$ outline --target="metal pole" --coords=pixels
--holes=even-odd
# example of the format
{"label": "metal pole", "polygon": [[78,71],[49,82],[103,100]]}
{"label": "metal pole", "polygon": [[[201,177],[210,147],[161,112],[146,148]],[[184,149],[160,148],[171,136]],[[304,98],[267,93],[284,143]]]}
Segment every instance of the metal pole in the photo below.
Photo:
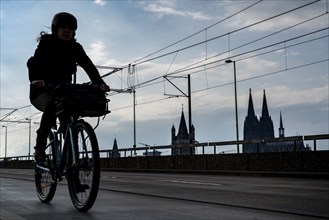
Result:
{"label": "metal pole", "polygon": [[7,156],[7,126],[3,126],[5,127],[5,159]]}
{"label": "metal pole", "polygon": [[191,134],[192,130],[192,117],[191,102],[191,88],[190,75],[188,75],[188,100],[189,116],[189,134],[190,144],[192,144],[192,138]]}
{"label": "metal pole", "polygon": [[133,144],[134,151],[134,155],[136,155],[136,113],[135,108],[136,104],[135,93],[135,88],[133,88],[133,112],[134,128],[134,146]]}
{"label": "metal pole", "polygon": [[236,66],[235,61],[233,61],[234,69],[234,81],[235,97],[235,108],[236,124],[236,128],[237,144],[237,153],[239,153],[239,142],[238,144],[239,139],[239,135],[238,120],[238,114],[237,99],[237,92],[236,77]]}
{"label": "metal pole", "polygon": [[31,153],[31,119],[29,122],[29,152],[28,154],[30,157]]}
{"label": "metal pole", "polygon": [[193,150],[191,145],[193,141],[192,138],[192,118],[191,101],[191,89],[190,74],[188,76],[188,100],[189,116],[189,137],[190,151],[190,155],[194,154],[193,153]]}

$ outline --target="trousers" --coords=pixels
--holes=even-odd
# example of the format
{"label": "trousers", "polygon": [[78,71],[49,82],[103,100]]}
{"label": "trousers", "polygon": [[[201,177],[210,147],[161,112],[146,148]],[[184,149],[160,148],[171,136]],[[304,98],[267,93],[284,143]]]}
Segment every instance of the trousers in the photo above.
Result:
{"label": "trousers", "polygon": [[35,148],[44,148],[47,143],[47,139],[52,126],[56,125],[56,107],[51,95],[48,93],[42,93],[32,100],[31,101],[32,105],[39,110],[43,112],[40,123],[39,129],[36,131],[37,135],[36,140],[36,144]]}

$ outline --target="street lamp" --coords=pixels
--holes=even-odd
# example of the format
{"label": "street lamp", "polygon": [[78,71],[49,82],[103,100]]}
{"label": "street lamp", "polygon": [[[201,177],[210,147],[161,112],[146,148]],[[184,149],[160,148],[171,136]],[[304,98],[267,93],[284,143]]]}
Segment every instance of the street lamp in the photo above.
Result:
{"label": "street lamp", "polygon": [[234,69],[234,81],[235,97],[235,108],[236,124],[236,128],[237,144],[237,153],[239,153],[239,133],[238,129],[239,131],[238,124],[238,115],[237,98],[237,94],[236,77],[236,66],[235,61],[230,60],[226,60],[225,63],[233,63]]}

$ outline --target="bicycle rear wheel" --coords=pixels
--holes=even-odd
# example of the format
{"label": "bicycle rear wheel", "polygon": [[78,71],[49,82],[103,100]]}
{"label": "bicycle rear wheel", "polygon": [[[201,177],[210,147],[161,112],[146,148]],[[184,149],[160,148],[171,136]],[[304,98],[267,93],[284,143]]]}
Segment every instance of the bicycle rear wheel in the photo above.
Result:
{"label": "bicycle rear wheel", "polygon": [[[94,131],[90,125],[83,120],[79,120],[75,125],[73,129],[73,139],[76,146],[76,152],[77,164],[68,169],[67,176],[68,186],[72,202],[76,208],[80,211],[88,211],[93,205],[96,199],[98,192],[100,176],[100,172],[99,149],[97,139]],[[73,156],[69,150],[69,157]]]}
{"label": "bicycle rear wheel", "polygon": [[57,178],[55,164],[55,149],[56,145],[55,140],[56,142],[55,135],[56,135],[52,130],[49,135],[47,146],[49,145],[49,146],[46,150],[46,155],[47,161],[43,164],[36,164],[35,162],[35,183],[37,195],[41,202],[45,203],[49,203],[53,198],[54,197],[57,186]]}

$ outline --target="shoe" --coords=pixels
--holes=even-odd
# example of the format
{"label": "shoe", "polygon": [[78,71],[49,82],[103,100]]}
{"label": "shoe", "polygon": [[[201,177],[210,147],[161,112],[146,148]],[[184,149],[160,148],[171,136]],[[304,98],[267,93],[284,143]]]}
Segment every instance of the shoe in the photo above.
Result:
{"label": "shoe", "polygon": [[81,184],[79,180],[78,179],[78,183],[75,185],[75,189],[76,193],[80,193],[84,192],[88,189],[91,188],[86,184]]}
{"label": "shoe", "polygon": [[35,147],[34,158],[36,162],[46,162],[46,155],[44,149],[42,149],[39,147]]}

